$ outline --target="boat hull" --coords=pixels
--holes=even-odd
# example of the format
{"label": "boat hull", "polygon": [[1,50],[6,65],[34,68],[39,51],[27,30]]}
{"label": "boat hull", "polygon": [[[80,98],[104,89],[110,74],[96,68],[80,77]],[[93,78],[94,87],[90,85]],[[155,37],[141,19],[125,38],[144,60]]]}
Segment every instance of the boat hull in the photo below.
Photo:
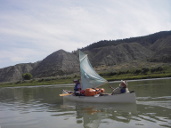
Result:
{"label": "boat hull", "polygon": [[113,95],[99,96],[79,96],[69,95],[62,97],[65,99],[63,100],[68,100],[78,102],[84,102],[99,103],[136,103],[136,99],[135,92],[131,93],[126,93]]}

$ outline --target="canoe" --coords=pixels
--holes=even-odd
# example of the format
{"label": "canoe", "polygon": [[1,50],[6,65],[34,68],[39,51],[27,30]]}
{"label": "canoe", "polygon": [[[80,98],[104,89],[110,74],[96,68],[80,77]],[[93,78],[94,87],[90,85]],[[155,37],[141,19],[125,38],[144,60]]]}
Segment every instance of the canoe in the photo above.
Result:
{"label": "canoe", "polygon": [[133,93],[126,93],[111,95],[107,95],[101,96],[97,95],[93,96],[81,96],[69,95],[63,96],[64,100],[67,100],[77,102],[82,102],[97,103],[136,103],[136,97],[135,92],[131,92]]}

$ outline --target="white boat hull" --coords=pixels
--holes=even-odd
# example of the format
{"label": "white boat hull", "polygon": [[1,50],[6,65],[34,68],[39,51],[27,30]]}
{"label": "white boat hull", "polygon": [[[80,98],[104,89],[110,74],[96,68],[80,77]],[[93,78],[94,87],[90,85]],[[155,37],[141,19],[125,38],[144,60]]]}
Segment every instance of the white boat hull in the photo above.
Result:
{"label": "white boat hull", "polygon": [[125,93],[113,95],[99,96],[98,97],[94,96],[79,96],[69,95],[62,97],[65,99],[63,100],[68,100],[78,102],[83,102],[98,103],[136,103],[136,97],[134,92],[132,93]]}

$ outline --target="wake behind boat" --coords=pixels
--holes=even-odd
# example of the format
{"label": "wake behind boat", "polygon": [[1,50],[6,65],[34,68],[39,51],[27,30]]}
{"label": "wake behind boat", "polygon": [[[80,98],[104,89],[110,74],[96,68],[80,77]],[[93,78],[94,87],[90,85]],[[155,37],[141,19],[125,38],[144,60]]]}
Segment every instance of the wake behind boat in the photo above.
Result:
{"label": "wake behind boat", "polygon": [[96,88],[102,85],[107,83],[107,80],[106,80],[96,73],[96,72],[91,65],[88,59],[88,56],[82,52],[80,50],[79,53],[80,68],[81,78],[81,88],[84,92],[84,95],[81,95],[77,96],[72,93],[69,91],[67,91],[63,90],[63,94],[60,95],[63,96],[64,100],[76,101],[80,102],[84,102],[101,103],[135,103],[136,101],[136,99],[135,92],[125,92],[125,93],[110,95],[112,94],[103,94],[104,89],[98,89]]}

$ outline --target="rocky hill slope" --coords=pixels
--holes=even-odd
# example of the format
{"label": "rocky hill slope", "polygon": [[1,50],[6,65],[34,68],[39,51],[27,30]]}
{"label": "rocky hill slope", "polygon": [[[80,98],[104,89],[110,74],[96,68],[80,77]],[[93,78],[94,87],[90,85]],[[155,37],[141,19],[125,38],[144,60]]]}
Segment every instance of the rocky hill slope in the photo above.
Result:
{"label": "rocky hill slope", "polygon": [[22,80],[22,74],[24,73],[28,73],[32,71],[39,63],[39,62],[35,63],[31,63],[17,64],[17,65],[4,68],[0,69],[0,82],[11,82],[15,81]]}
{"label": "rocky hill slope", "polygon": [[91,55],[92,52],[93,54],[91,61],[92,60],[94,64],[95,65],[100,64],[111,65],[120,63],[125,62],[129,62],[133,60],[149,61],[156,62],[166,62],[170,63],[171,61],[171,31],[163,31],[165,32],[161,32],[146,36],[142,37],[131,38],[127,39],[110,41],[102,41],[95,43],[92,44],[82,49],[82,50],[86,51]]}
{"label": "rocky hill slope", "polygon": [[71,53],[67,52],[63,50],[59,50],[59,51],[53,53],[48,56],[42,61],[39,64],[33,71],[32,69],[32,73],[34,77],[42,77],[55,76],[67,74],[72,74],[74,72],[78,72],[79,70],[79,61],[77,56]]}
{"label": "rocky hill slope", "polygon": [[[171,31],[163,31],[165,32],[161,32],[146,36],[119,40],[101,41],[92,44],[86,47],[81,49],[83,51],[88,54],[90,61],[94,67],[105,66],[110,66],[117,65],[125,63],[131,63],[132,61],[143,62],[154,62],[159,63],[157,62],[171,63]],[[63,50],[59,50],[51,54],[41,61],[36,63],[19,64],[14,66],[12,66],[5,68],[0,69],[0,82],[6,82],[17,81],[22,79],[22,74],[27,72],[31,73],[34,77],[35,78],[47,77],[52,76],[56,76],[70,74],[74,73],[79,71],[78,50],[72,53],[67,52]]]}

